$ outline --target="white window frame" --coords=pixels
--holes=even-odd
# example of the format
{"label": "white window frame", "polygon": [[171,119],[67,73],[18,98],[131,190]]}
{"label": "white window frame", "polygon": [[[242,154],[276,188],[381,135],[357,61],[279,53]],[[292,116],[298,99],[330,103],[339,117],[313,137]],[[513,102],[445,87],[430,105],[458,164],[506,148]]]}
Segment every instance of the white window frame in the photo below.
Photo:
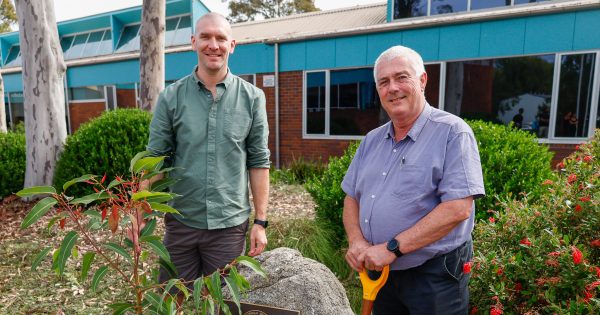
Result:
{"label": "white window frame", "polygon": [[[544,1],[540,1],[533,3],[515,4],[515,0],[511,0],[510,5],[499,6],[482,9],[478,9],[472,10],[472,0],[467,0],[467,11],[452,12],[455,13],[462,13],[476,11],[496,10],[508,8],[511,8],[515,6],[520,6],[535,5],[541,2],[550,2],[555,0]],[[432,0],[427,0],[427,8],[426,12],[427,12],[425,16],[418,16],[402,18],[394,18],[395,6],[395,0],[393,0],[391,3],[392,21],[399,20],[414,18],[420,18],[432,16],[431,12],[432,4]],[[446,14],[452,14],[451,12]]]}

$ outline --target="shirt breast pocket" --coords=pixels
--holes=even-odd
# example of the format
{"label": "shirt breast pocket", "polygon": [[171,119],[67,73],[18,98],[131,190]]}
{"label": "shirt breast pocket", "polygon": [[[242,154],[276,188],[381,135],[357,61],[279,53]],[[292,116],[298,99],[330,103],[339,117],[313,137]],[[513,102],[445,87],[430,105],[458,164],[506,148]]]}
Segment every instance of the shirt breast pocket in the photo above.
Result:
{"label": "shirt breast pocket", "polygon": [[416,198],[423,194],[425,186],[426,176],[425,168],[423,166],[411,165],[402,165],[398,170],[398,171],[393,178],[392,184],[393,186],[391,190],[394,196],[406,200],[411,200]]}
{"label": "shirt breast pocket", "polygon": [[233,109],[229,109],[225,111],[224,132],[225,138],[234,140],[235,141],[240,141],[244,140],[248,135],[251,125],[252,120],[248,112],[240,111]]}

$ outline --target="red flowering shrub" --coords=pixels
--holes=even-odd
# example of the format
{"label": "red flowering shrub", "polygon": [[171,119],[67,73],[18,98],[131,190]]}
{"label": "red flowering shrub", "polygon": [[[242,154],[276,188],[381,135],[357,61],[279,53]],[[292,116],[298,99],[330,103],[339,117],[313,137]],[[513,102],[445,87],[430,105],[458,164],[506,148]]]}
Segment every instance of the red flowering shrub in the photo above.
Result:
{"label": "red flowering shrub", "polygon": [[596,131],[596,135],[589,143],[580,145],[577,151],[560,163],[557,175],[550,180],[541,180],[538,185],[546,191],[534,202],[526,199],[502,202],[502,209],[492,214],[494,220],[478,222],[474,232],[474,244],[475,252],[471,274],[471,305],[477,314],[600,314],[600,163],[597,158],[600,154],[600,131]]}

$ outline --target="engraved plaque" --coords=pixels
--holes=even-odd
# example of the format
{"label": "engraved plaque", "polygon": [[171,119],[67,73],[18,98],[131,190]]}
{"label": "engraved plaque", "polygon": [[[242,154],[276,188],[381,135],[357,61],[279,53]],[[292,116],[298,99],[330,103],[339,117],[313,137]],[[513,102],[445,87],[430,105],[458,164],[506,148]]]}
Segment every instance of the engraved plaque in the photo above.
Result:
{"label": "engraved plaque", "polygon": [[262,305],[253,304],[249,303],[240,303],[241,308],[242,312],[241,314],[238,313],[238,309],[234,302],[226,300],[225,302],[229,307],[233,315],[300,315],[299,311],[290,310],[274,307]]}

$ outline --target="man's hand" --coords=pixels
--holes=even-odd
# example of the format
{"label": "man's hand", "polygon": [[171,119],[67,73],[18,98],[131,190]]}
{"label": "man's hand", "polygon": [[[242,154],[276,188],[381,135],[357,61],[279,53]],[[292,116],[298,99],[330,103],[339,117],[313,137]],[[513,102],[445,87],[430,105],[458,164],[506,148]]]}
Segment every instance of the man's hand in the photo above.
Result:
{"label": "man's hand", "polygon": [[258,255],[263,252],[267,245],[267,239],[265,231],[265,228],[257,224],[253,224],[250,235],[250,250],[248,254],[253,257]]}
{"label": "man's hand", "polygon": [[364,260],[361,256],[371,245],[367,241],[363,239],[359,239],[349,244],[349,247],[346,253],[345,258],[347,262],[351,268],[358,272],[362,271],[364,267]]}
{"label": "man's hand", "polygon": [[373,246],[362,252],[358,259],[363,262],[366,269],[380,271],[384,268],[383,267],[392,263],[396,258],[395,254],[387,250],[386,243],[384,243]]}

